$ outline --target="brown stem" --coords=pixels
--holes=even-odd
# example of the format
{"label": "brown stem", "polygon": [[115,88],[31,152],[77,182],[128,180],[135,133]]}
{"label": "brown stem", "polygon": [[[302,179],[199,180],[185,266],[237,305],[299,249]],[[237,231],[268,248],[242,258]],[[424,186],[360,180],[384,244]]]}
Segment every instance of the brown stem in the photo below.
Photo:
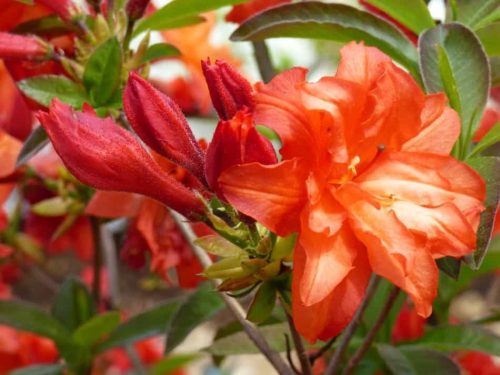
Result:
{"label": "brown stem", "polygon": [[287,312],[285,312],[288,322],[294,343],[295,349],[297,353],[300,362],[303,375],[312,375],[312,370],[310,362],[301,337],[295,328],[292,316]]}
{"label": "brown stem", "polygon": [[276,75],[276,71],[273,66],[270,55],[267,45],[265,41],[257,41],[252,43],[254,49],[254,53],[260,74],[264,82],[268,82]]}
{"label": "brown stem", "polygon": [[[293,375],[293,371],[287,365],[278,352],[274,351],[270,346],[254,324],[245,319],[245,311],[238,301],[224,293],[220,294],[229,310],[242,326],[244,331],[250,339],[267,359],[280,375]],[[191,228],[181,215],[171,210],[171,215],[176,222],[179,228],[190,245],[195,255],[203,267],[207,268],[213,264],[212,260],[205,251],[193,243],[196,237]],[[215,280],[211,280],[215,287],[219,285],[221,281]]]}
{"label": "brown stem", "polygon": [[286,356],[289,364],[291,368],[296,375],[302,375],[302,374],[299,370],[294,363],[294,362],[291,355],[291,349],[290,340],[288,334],[285,333],[284,335],[285,339],[286,351]]}
{"label": "brown stem", "polygon": [[338,337],[334,337],[334,338],[330,340],[315,353],[309,356],[309,360],[312,367],[313,366],[316,360],[321,357],[332,347],[335,342],[337,338]]}
{"label": "brown stem", "polygon": [[344,354],[348,347],[349,343],[361,321],[361,319],[365,311],[374,295],[377,288],[380,282],[380,276],[374,275],[367,289],[365,297],[348,326],[345,330],[338,347],[336,350],[325,371],[325,375],[334,375],[336,372]]}
{"label": "brown stem", "polygon": [[92,295],[97,305],[99,305],[101,296],[101,278],[102,256],[102,244],[101,233],[100,220],[94,216],[90,218],[91,223],[93,238],[94,245],[93,266],[93,274],[92,291]]}
{"label": "brown stem", "polygon": [[341,375],[348,375],[352,374],[354,370],[370,347],[376,335],[380,329],[383,323],[387,317],[399,294],[401,290],[398,287],[394,286],[387,299],[382,310],[373,326],[368,333],[364,340],[362,344],[351,358],[348,364]]}

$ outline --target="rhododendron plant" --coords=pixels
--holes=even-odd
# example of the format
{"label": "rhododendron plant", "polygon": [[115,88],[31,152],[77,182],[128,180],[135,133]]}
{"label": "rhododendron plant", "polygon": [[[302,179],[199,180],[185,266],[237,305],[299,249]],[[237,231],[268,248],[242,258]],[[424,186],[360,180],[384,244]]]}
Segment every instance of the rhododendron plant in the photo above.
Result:
{"label": "rhododendron plant", "polygon": [[[237,372],[239,368],[286,375],[413,374],[494,374],[498,369],[495,356],[500,357],[497,303],[500,259],[497,216],[500,191],[498,100],[499,70],[498,0],[446,1],[446,14],[440,16],[436,2],[368,0],[346,1],[176,0],[161,2],[146,0],[0,0],[0,307],[0,374],[195,374],[214,371]],[[262,369],[242,355],[257,353],[267,360]]]}

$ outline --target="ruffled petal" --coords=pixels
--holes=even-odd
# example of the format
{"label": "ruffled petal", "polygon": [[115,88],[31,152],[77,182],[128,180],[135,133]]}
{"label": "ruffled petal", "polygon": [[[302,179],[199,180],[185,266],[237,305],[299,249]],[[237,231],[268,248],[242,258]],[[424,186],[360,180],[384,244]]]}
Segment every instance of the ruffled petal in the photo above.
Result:
{"label": "ruffled petal", "polygon": [[[312,343],[319,339],[326,341],[337,335],[345,328],[352,318],[364,296],[371,272],[366,256],[362,251],[358,253],[350,271],[344,279],[323,299],[314,305],[306,306],[300,297],[300,292],[306,261],[306,255],[305,251],[299,243],[294,250],[294,264],[292,284],[292,311],[295,326],[302,336],[308,341]],[[351,238],[351,241],[357,242],[355,238]],[[358,246],[361,246],[358,241]]]}
{"label": "ruffled petal", "polygon": [[451,151],[460,133],[461,126],[459,117],[456,111],[446,106],[447,102],[446,96],[442,93],[426,96],[424,107],[421,113],[421,128],[417,135],[406,142],[402,148],[403,151],[426,152],[448,155]]}
{"label": "ruffled petal", "polygon": [[415,236],[402,224],[393,211],[378,204],[374,197],[362,190],[353,183],[347,183],[336,191],[335,196],[348,212],[352,228],[358,239],[362,241],[367,248],[369,262],[374,272],[384,277],[405,291],[412,299],[420,316],[427,317],[432,313],[432,303],[437,294],[438,274],[438,269],[432,256],[423,243],[419,242]]}
{"label": "ruffled petal", "polygon": [[280,236],[284,236],[299,230],[299,220],[300,214],[307,200],[305,181],[308,172],[305,167],[300,161],[295,159],[285,161],[275,165],[267,166],[255,163],[234,166],[224,171],[219,179],[219,184],[226,199],[235,207],[242,212],[252,217]]}
{"label": "ruffled petal", "polygon": [[302,227],[298,240],[305,253],[305,262],[299,288],[299,294],[302,305],[309,306],[319,303],[324,299],[340,284],[353,268],[353,263],[361,245],[354,237],[350,229],[346,226],[341,227],[336,233],[328,234],[327,231],[319,233],[309,228],[307,211],[303,217]]}

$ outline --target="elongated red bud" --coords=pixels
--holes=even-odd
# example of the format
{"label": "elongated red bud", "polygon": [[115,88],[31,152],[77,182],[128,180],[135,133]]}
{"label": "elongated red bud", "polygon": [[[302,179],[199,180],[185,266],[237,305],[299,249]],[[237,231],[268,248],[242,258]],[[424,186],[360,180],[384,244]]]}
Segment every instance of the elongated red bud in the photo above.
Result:
{"label": "elongated red bud", "polygon": [[39,112],[37,116],[52,142],[55,149],[69,170],[82,182],[89,185],[102,190],[127,191],[149,196],[163,203],[187,217],[192,217],[198,213],[203,212],[203,205],[192,191],[164,172],[131,133],[120,127],[109,118],[102,119],[89,112],[75,112],[67,105],[62,103],[55,99],[50,106],[49,113]]}
{"label": "elongated red bud", "polygon": [[229,120],[240,110],[244,107],[253,109],[254,104],[252,96],[252,88],[249,82],[227,63],[223,61],[217,60],[213,66],[208,59],[207,61],[202,61],[202,68],[209,90],[213,105],[222,120]]}
{"label": "elongated red bud", "polygon": [[142,17],[150,1],[151,0],[128,0],[126,7],[126,13],[130,20],[136,20]]}
{"label": "elongated red bud", "polygon": [[32,60],[43,59],[49,57],[51,50],[50,45],[39,38],[34,36],[25,36],[4,32],[0,32],[0,58],[3,59]]}
{"label": "elongated red bud", "polygon": [[132,72],[127,83],[123,96],[124,110],[133,129],[146,144],[161,155],[185,168],[201,181],[205,182],[204,171],[204,153],[199,146],[180,108],[168,97],[156,89],[152,85],[137,74]]}
{"label": "elongated red bud", "polygon": [[212,140],[207,151],[206,162],[206,176],[208,184],[216,193],[219,197],[223,198],[222,192],[218,183],[218,179],[221,173],[228,168],[235,165],[256,162],[267,165],[277,163],[276,155],[272,145],[268,139],[263,136],[256,130],[251,113],[245,109],[239,112],[230,121],[220,121],[217,127]]}

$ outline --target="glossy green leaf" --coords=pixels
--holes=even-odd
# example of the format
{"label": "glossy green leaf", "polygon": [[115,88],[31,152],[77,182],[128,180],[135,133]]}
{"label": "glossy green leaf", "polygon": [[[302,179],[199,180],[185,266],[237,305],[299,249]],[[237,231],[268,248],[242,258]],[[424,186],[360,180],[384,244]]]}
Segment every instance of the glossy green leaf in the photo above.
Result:
{"label": "glossy green leaf", "polygon": [[95,314],[95,305],[86,286],[79,280],[73,277],[68,277],[59,290],[55,298],[52,308],[52,315],[60,322],[71,332],[75,331],[78,327],[92,318]]}
{"label": "glossy green leaf", "polygon": [[474,269],[478,269],[481,265],[488,249],[491,238],[496,210],[500,199],[500,157],[477,157],[475,158],[467,159],[467,163],[473,168],[482,176],[486,183],[486,193],[485,209],[481,214],[481,218],[477,234],[476,251],[471,255],[465,257],[465,261]]}
{"label": "glossy green leaf", "polygon": [[83,78],[83,82],[89,94],[91,102],[94,106],[101,106],[108,102],[119,85],[121,73],[121,64],[122,58],[120,45],[116,37],[112,37],[98,47],[90,57],[85,67]]}
{"label": "glossy green leaf", "polygon": [[496,22],[488,25],[482,28],[477,30],[476,33],[485,49],[486,53],[490,56],[500,56],[500,22]]}
{"label": "glossy green leaf", "polygon": [[436,261],[439,268],[442,271],[447,275],[452,278],[456,280],[459,276],[461,267],[461,263],[460,259],[458,259],[451,257],[446,257],[439,259]]}
{"label": "glossy green leaf", "polygon": [[23,144],[20,152],[16,162],[16,166],[20,166],[23,165],[35,155],[46,146],[49,142],[48,136],[45,130],[42,126],[37,126],[31,133]]}
{"label": "glossy green leaf", "polygon": [[88,100],[84,89],[79,85],[64,76],[54,75],[40,75],[19,81],[17,84],[20,90],[28,97],[40,104],[46,107],[49,107],[52,99],[57,98],[61,101],[70,105],[76,108],[81,108],[84,102]]}
{"label": "glossy green leaf", "polygon": [[469,155],[469,157],[473,157],[490,147],[500,142],[500,122],[497,122],[490,130],[476,145],[472,151]]}
{"label": "glossy green leaf", "polygon": [[149,375],[168,375],[175,371],[180,369],[199,357],[197,354],[179,354],[164,358],[154,364],[149,370]]}
{"label": "glossy green leaf", "polygon": [[500,5],[500,0],[456,0],[456,11],[455,20],[474,28],[482,23],[483,19],[487,17],[492,13],[496,11]]}
{"label": "glossy green leaf", "polygon": [[183,341],[192,330],[202,323],[207,321],[224,308],[225,304],[219,294],[213,288],[210,284],[206,283],[201,285],[194,293],[190,295],[184,303],[180,307],[167,330],[167,340],[165,352],[169,353]]}
{"label": "glossy green leaf", "polygon": [[42,310],[35,306],[25,303],[2,300],[0,303],[0,324],[4,324],[21,330],[30,332],[62,342],[69,338],[69,332],[55,319]]}
{"label": "glossy green leaf", "polygon": [[442,375],[461,375],[460,367],[450,358],[446,355],[440,352],[423,347],[417,347],[402,349],[389,345],[379,343],[376,347],[379,354],[393,375],[426,375],[434,373]]}
{"label": "glossy green leaf", "polygon": [[147,50],[141,62],[144,63],[151,61],[168,57],[174,57],[180,55],[180,51],[174,46],[170,44],[166,43],[159,43],[151,45]]}
{"label": "glossy green leaf", "polygon": [[193,19],[200,14],[208,11],[220,8],[224,6],[233,5],[245,2],[247,0],[177,0],[173,0],[155,12],[150,16],[141,22],[137,28],[136,33],[149,29],[154,30],[162,30],[166,29],[166,22],[173,22],[177,19]]}
{"label": "glossy green leaf", "polygon": [[417,52],[413,44],[393,25],[367,12],[342,4],[330,4],[313,1],[286,5],[269,10],[254,17],[242,24],[231,36],[232,41],[256,41],[276,37],[294,37],[332,40],[341,42],[358,41],[363,41],[368,45],[377,47],[405,66],[418,79]]}
{"label": "glossy green leaf", "polygon": [[[500,337],[477,326],[464,324],[465,325],[450,325],[436,327],[430,330],[421,338],[414,342],[414,343],[438,350],[447,352],[463,350],[478,351],[488,353],[496,356],[500,356]],[[412,347],[412,345],[404,345],[402,348]]]}
{"label": "glossy green leaf", "polygon": [[33,365],[35,366],[30,366],[18,369],[10,372],[9,375],[62,375],[64,368],[62,365]]}
{"label": "glossy green leaf", "polygon": [[80,326],[73,334],[74,341],[85,346],[92,346],[105,336],[109,334],[117,327],[120,322],[120,316],[119,312],[109,312],[95,316],[91,319]]}
{"label": "glossy green leaf", "polygon": [[156,30],[161,31],[189,26],[198,24],[203,22],[206,20],[202,16],[195,15],[189,16],[177,18],[158,18],[154,17],[153,19],[149,18],[144,19],[138,23],[137,27],[134,29],[133,36],[136,36],[140,33],[149,30]]}
{"label": "glossy green leaf", "polygon": [[419,38],[420,63],[423,80],[428,92],[445,92],[450,100],[450,104],[460,115],[462,126],[462,131],[460,137],[459,154],[460,158],[464,158],[473,135],[481,118],[489,94],[490,82],[490,74],[488,60],[479,41],[472,31],[460,24],[447,24],[438,26],[423,33]]}
{"label": "glossy green leaf", "polygon": [[254,298],[249,308],[247,315],[247,319],[255,323],[261,323],[268,319],[272,312],[275,305],[276,301],[277,292],[275,286],[270,282],[263,282],[255,294]]}
{"label": "glossy green leaf", "polygon": [[103,343],[99,345],[98,349],[99,353],[113,347],[121,347],[144,338],[164,333],[167,327],[170,323],[180,305],[179,300],[175,300],[155,307],[150,310],[136,316],[123,323],[115,330],[111,334]]}
{"label": "glossy green leaf", "polygon": [[380,9],[405,26],[417,35],[426,29],[434,27],[435,23],[431,16],[426,4],[423,0],[367,0],[366,2]]}

